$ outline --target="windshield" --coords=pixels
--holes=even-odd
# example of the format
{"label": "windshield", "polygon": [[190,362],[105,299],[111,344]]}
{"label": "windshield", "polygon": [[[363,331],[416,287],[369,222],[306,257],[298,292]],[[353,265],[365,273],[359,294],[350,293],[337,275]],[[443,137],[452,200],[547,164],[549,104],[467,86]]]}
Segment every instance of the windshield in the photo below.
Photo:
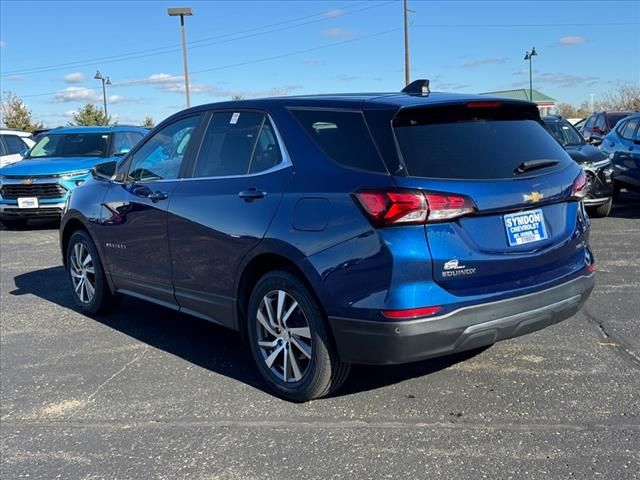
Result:
{"label": "windshield", "polygon": [[70,133],[68,134],[53,134],[42,137],[29,153],[29,158],[60,157],[106,157],[109,140],[109,133]]}
{"label": "windshield", "polygon": [[580,134],[575,129],[575,128],[565,121],[550,121],[545,123],[545,127],[560,144],[565,147],[574,147],[581,146],[585,144],[584,140]]}

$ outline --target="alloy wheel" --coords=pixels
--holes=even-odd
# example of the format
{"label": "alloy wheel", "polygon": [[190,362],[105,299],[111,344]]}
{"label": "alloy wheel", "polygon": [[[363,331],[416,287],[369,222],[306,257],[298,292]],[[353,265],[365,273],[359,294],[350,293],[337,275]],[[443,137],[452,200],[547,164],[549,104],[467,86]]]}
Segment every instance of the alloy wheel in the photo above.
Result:
{"label": "alloy wheel", "polygon": [[312,347],[310,327],[304,312],[298,302],[289,294],[282,290],[275,290],[268,293],[262,298],[257,313],[257,337],[258,345],[262,358],[270,372],[280,380],[289,383],[299,382],[310,369],[312,356]]}
{"label": "alloy wheel", "polygon": [[86,246],[82,243],[78,242],[73,247],[69,260],[70,271],[69,270],[75,293],[82,303],[89,304],[93,299],[95,295],[95,288],[96,282],[95,273],[95,269],[92,258]]}

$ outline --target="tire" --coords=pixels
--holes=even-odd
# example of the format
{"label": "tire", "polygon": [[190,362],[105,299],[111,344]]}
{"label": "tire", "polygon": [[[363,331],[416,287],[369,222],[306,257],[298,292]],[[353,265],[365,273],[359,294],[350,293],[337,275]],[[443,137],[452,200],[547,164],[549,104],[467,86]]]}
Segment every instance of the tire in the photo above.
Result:
{"label": "tire", "polygon": [[326,318],[314,297],[305,285],[294,275],[285,271],[273,271],[263,276],[257,283],[252,292],[249,300],[247,322],[249,341],[253,357],[260,373],[272,391],[282,398],[297,402],[304,402],[324,396],[338,389],[346,381],[351,365],[341,361],[336,351]]}
{"label": "tire", "polygon": [[612,208],[613,199],[609,198],[607,202],[603,204],[596,207],[592,207],[588,208],[588,212],[590,217],[597,218],[602,218],[608,216]]}
{"label": "tire", "polygon": [[612,197],[613,200],[616,201],[619,199],[621,190],[621,186],[620,183],[614,181],[614,183]]}
{"label": "tire", "polygon": [[[118,306],[120,298],[112,294],[107,283],[102,263],[94,243],[86,231],[78,230],[71,235],[66,252],[66,271],[74,301],[79,310],[90,315],[107,312]],[[87,262],[87,253],[90,258]],[[85,279],[78,278],[79,275]],[[84,282],[84,286],[80,284]]]}
{"label": "tire", "polygon": [[24,227],[27,223],[27,219],[23,218],[19,218],[17,219],[4,219],[0,221],[0,223],[5,226],[4,227],[8,229],[12,229]]}

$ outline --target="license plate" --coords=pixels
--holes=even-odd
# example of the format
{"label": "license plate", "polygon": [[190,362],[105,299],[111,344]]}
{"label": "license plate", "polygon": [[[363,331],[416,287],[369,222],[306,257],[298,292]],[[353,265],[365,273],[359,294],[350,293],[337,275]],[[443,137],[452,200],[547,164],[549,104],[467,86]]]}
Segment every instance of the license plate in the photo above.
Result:
{"label": "license plate", "polygon": [[17,199],[19,209],[20,208],[38,208],[39,204],[38,199],[35,197],[23,197]]}
{"label": "license plate", "polygon": [[505,215],[504,220],[509,246],[518,246],[544,240],[548,238],[543,213],[541,209]]}

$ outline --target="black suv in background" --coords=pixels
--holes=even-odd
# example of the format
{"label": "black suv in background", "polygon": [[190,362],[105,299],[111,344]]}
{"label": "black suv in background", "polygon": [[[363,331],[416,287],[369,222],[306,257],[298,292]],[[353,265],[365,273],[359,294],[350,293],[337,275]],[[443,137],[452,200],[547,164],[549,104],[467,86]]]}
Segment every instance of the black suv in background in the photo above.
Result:
{"label": "black suv in background", "polygon": [[602,142],[602,138],[608,134],[613,129],[617,123],[619,121],[632,113],[627,111],[618,111],[614,112],[607,112],[595,113],[588,117],[581,130],[584,140],[592,144],[598,145]]}

